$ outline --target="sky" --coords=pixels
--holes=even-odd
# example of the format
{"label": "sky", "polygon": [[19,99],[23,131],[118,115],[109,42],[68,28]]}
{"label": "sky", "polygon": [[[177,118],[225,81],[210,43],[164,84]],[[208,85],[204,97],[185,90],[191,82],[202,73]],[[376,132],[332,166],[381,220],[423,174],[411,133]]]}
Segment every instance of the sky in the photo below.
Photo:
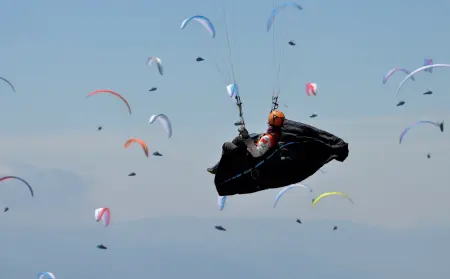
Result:
{"label": "sky", "polygon": [[[122,278],[126,275],[168,278],[225,278],[272,277],[295,278],[301,275],[317,278],[425,278],[448,278],[450,270],[445,261],[450,242],[449,172],[450,136],[431,126],[419,126],[410,131],[400,146],[397,139],[405,127],[418,120],[449,121],[447,82],[448,68],[437,69],[432,73],[417,73],[415,82],[408,80],[397,97],[396,90],[405,74],[396,72],[386,84],[381,83],[382,78],[391,68],[402,67],[411,71],[423,65],[424,58],[432,58],[435,63],[450,63],[449,40],[447,35],[449,1],[438,0],[425,4],[418,1],[300,1],[303,11],[285,10],[275,20],[275,35],[266,31],[266,22],[273,8],[272,0],[254,1],[221,0],[165,1],[19,1],[5,0],[0,11],[0,75],[15,84],[16,93],[5,83],[0,83],[2,130],[0,157],[0,175],[15,175],[26,179],[33,187],[35,195],[32,199],[24,185],[13,181],[3,182],[0,191],[0,206],[10,206],[10,211],[2,214],[0,278],[32,278],[42,271],[53,271],[57,278]],[[204,170],[220,159],[221,145],[236,135],[237,108],[226,94],[225,86],[232,81],[232,75],[240,88],[246,125],[251,133],[265,130],[274,85],[280,88],[280,107],[289,119],[304,122],[335,134],[349,143],[350,155],[344,163],[332,162],[303,182],[314,189],[312,194],[298,189],[285,196],[274,211],[272,205],[277,189],[246,195],[230,197],[224,211],[218,210],[213,177]],[[218,31],[215,40],[197,23],[180,30],[182,19],[197,14],[209,17]],[[355,204],[339,198],[330,198],[311,210],[310,199],[325,191],[341,191],[351,196]],[[146,140],[151,152],[158,151],[165,156],[146,158],[139,147],[123,148],[124,141],[133,136]],[[107,229],[94,222],[93,211],[99,207],[110,207],[113,221]],[[123,95],[131,104],[132,116],[117,98],[105,95],[86,98],[88,93],[100,89],[111,89]],[[169,140],[160,123],[148,124],[150,115],[165,113],[172,121],[173,135]],[[164,76],[145,64],[149,56],[160,57],[164,68]],[[319,87],[318,95],[310,98],[304,92],[306,82],[316,82]],[[220,223],[229,230],[223,234],[212,227]],[[110,249],[103,251],[94,247],[102,242]],[[430,96],[421,95],[429,88],[435,93]],[[395,106],[400,99],[407,103],[402,107]],[[297,43],[293,48],[286,43],[291,39]],[[206,60],[199,64],[195,60],[199,55]],[[313,119],[307,117],[313,113],[320,115]],[[294,223],[300,217],[305,224]],[[339,231],[330,231],[338,223]]]}

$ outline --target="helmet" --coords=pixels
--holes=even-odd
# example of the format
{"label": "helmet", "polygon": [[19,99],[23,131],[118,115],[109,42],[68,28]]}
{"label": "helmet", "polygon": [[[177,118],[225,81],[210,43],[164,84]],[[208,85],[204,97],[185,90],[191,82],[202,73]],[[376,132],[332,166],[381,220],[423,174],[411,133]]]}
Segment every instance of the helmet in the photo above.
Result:
{"label": "helmet", "polygon": [[273,110],[269,115],[268,120],[268,124],[271,126],[277,127],[281,127],[283,125],[285,118],[285,114],[278,110]]}

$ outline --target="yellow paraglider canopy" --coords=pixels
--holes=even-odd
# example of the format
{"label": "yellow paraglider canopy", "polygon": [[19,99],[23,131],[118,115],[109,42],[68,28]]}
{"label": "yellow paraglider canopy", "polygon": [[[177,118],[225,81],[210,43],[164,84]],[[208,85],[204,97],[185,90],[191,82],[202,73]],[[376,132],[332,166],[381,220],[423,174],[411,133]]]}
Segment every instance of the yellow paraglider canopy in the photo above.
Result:
{"label": "yellow paraglider canopy", "polygon": [[315,199],[314,199],[312,203],[312,207],[321,199],[328,196],[333,195],[338,195],[342,196],[346,198],[352,203],[353,203],[352,199],[347,195],[341,192],[327,192],[320,195]]}

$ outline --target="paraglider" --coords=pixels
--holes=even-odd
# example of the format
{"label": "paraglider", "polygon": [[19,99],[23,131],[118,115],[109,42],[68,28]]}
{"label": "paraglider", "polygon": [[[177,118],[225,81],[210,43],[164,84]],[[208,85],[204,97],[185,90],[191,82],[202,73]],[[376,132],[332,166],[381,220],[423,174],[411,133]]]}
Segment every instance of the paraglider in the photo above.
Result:
{"label": "paraglider", "polygon": [[[389,70],[387,74],[383,77],[382,83],[385,84],[386,84],[387,81],[395,72],[400,71],[404,72],[407,75],[411,74],[409,73],[411,72],[403,68],[395,68],[390,70]],[[414,81],[415,81],[415,78],[413,77],[410,78]]]}
{"label": "paraglider", "polygon": [[314,118],[318,116],[318,115],[314,113],[309,116],[310,118]]}
{"label": "paraglider", "polygon": [[201,57],[197,57],[196,60],[196,62],[201,62],[205,60],[206,59],[204,59]]}
{"label": "paraglider", "polygon": [[218,196],[217,202],[218,202],[219,209],[221,212],[224,208],[226,203],[227,197],[225,196]]}
{"label": "paraglider", "polygon": [[226,231],[226,230],[223,226],[219,225],[214,227],[216,228],[215,229],[219,230],[220,231]]}
{"label": "paraglider", "polygon": [[161,59],[156,57],[150,56],[152,57],[149,57],[147,61],[147,65],[150,66],[153,64],[156,64],[158,71],[161,74],[159,75],[163,75],[163,68]]}
{"label": "paraglider", "polygon": [[[94,213],[95,217],[95,220],[98,224],[101,220],[102,222],[102,223],[105,228],[108,226],[109,226],[111,219],[110,209],[106,207],[104,208],[99,208],[95,209]],[[102,249],[108,249],[102,244],[98,245],[97,244],[97,248]]]}
{"label": "paraglider", "polygon": [[127,175],[129,176],[136,176],[136,173],[132,172],[129,174]]}
{"label": "paraglider", "polygon": [[2,182],[9,179],[15,179],[19,180],[25,184],[28,188],[30,192],[32,197],[34,196],[34,192],[30,184],[23,179],[19,177],[15,176],[5,176],[1,178],[0,177],[0,182]]}
{"label": "paraglider", "polygon": [[97,130],[100,131],[103,129],[103,126],[98,126]]}
{"label": "paraglider", "polygon": [[312,191],[313,190],[309,187],[305,185],[301,184],[296,184],[298,185],[292,185],[287,187],[283,189],[276,195],[275,200],[273,207],[275,209],[278,202],[283,195],[290,190],[294,188],[300,187],[308,189],[311,193]]}
{"label": "paraglider", "polygon": [[347,195],[341,192],[327,192],[320,195],[315,199],[314,199],[312,203],[312,207],[313,207],[323,198],[329,196],[335,195],[339,195],[346,198],[347,199],[352,203],[353,203],[353,200]]}
{"label": "paraglider", "polygon": [[105,250],[108,248],[102,244],[96,246],[98,247],[96,248]]}
{"label": "paraglider", "polygon": [[156,119],[160,120],[161,123],[166,131],[168,135],[168,138],[170,138],[172,134],[172,127],[171,123],[169,119],[166,115],[162,114],[157,114],[159,115],[152,115],[149,120],[149,124],[152,124]]}
{"label": "paraglider", "polygon": [[151,87],[153,88],[149,89],[149,92],[152,92],[157,90],[157,87]]}
{"label": "paraglider", "polygon": [[126,141],[125,145],[124,143],[124,148],[128,148],[132,143],[138,143],[142,148],[147,158],[148,156],[149,158],[149,149],[147,145],[144,141],[134,137]]}
{"label": "paraglider", "polygon": [[210,34],[211,38],[214,38],[216,33],[214,26],[211,21],[207,18],[203,16],[199,15],[195,15],[197,16],[192,16],[188,18],[185,19],[181,24],[180,29],[182,30],[193,20],[200,23],[207,31]]}
{"label": "paraglider", "polygon": [[274,21],[276,16],[285,8],[290,6],[295,8],[300,11],[302,10],[302,7],[300,5],[293,2],[289,2],[289,3],[282,4],[276,7],[275,8],[272,12],[267,22],[267,32],[269,31]]}
{"label": "paraglider", "polygon": [[430,95],[434,93],[430,90],[427,91],[422,94],[425,95]]}
{"label": "paraglider", "polygon": [[308,82],[306,85],[306,94],[309,96],[316,96],[317,94],[317,84],[315,83]]}
{"label": "paraglider", "polygon": [[[433,63],[433,59],[428,59],[426,58],[425,57],[423,66],[425,66],[432,65]],[[425,72],[433,73],[431,72],[433,72],[433,68],[428,68],[430,69],[426,69]]]}
{"label": "paraglider", "polygon": [[228,196],[238,194],[248,194],[268,189],[277,188],[299,183],[316,172],[326,164],[334,160],[344,162],[348,155],[348,144],[341,139],[327,132],[305,124],[286,119],[281,129],[281,135],[277,147],[273,150],[269,151],[263,158],[255,158],[252,156],[247,156],[247,150],[245,146],[237,148],[230,152],[223,153],[216,172],[214,181],[217,191],[220,196]]}
{"label": "paraglider", "polygon": [[86,98],[87,98],[94,95],[102,93],[106,93],[111,94],[119,98],[124,102],[128,109],[130,116],[131,114],[131,108],[128,102],[124,97],[117,93],[113,91],[109,90],[101,89],[102,90],[97,90],[92,92],[88,94]]}
{"label": "paraglider", "polygon": [[406,134],[411,128],[421,124],[430,124],[435,126],[439,128],[440,128],[441,132],[445,131],[444,130],[444,122],[438,123],[439,122],[425,121],[419,121],[410,125],[404,129],[400,136],[399,140],[399,144],[403,143],[402,142],[403,138]]}
{"label": "paraglider", "polygon": [[42,272],[37,275],[37,279],[55,279],[55,275],[53,273],[49,272]]}
{"label": "paraglider", "polygon": [[95,213],[95,218],[96,222],[98,222],[102,221],[103,225],[106,227],[110,224],[110,220],[111,216],[110,217],[110,212],[109,208],[97,208],[94,213]]}
{"label": "paraglider", "polygon": [[292,46],[295,46],[296,45],[294,41],[289,41],[288,44]]}
{"label": "paraglider", "polygon": [[163,156],[160,152],[156,151],[155,152],[154,151],[152,155],[155,156]]}
{"label": "paraglider", "polygon": [[406,103],[404,101],[400,101],[399,104],[398,102],[396,106],[402,106]]}
{"label": "paraglider", "polygon": [[450,64],[431,64],[433,65],[429,65],[421,67],[415,70],[406,76],[399,85],[397,89],[397,93],[396,94],[398,95],[401,89],[407,80],[417,73],[421,71],[426,71],[424,70],[440,67],[450,67]]}
{"label": "paraglider", "polygon": [[17,92],[15,90],[15,88],[11,82],[6,79],[2,77],[0,77],[0,79],[4,81],[12,88],[13,92]]}
{"label": "paraglider", "polygon": [[302,224],[302,221],[300,219],[296,219],[296,222],[300,224]]}

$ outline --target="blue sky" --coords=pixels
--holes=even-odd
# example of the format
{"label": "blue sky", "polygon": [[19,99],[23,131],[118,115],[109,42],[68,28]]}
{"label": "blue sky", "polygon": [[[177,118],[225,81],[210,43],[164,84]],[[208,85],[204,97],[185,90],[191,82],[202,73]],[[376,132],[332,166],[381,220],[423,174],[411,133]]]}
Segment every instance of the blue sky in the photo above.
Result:
{"label": "blue sky", "polygon": [[[310,274],[322,279],[331,275],[376,278],[392,276],[422,278],[430,272],[437,278],[447,278],[450,270],[441,264],[445,250],[449,248],[448,160],[450,153],[448,134],[424,125],[411,131],[400,147],[398,137],[404,127],[417,120],[448,121],[447,68],[416,75],[416,82],[407,81],[399,97],[394,95],[403,75],[397,72],[385,86],[380,81],[390,68],[403,67],[412,70],[421,66],[424,58],[433,58],[436,63],[450,63],[447,35],[449,1],[436,0],[427,4],[416,1],[302,1],[303,11],[285,11],[276,19],[275,60],[281,64],[280,104],[288,118],[305,122],[336,134],[350,143],[350,155],[345,163],[331,163],[325,167],[326,174],[318,173],[304,182],[314,189],[314,196],[326,191],[344,191],[356,201],[354,206],[341,199],[329,199],[313,211],[309,208],[311,196],[302,191],[290,192],[274,211],[271,205],[277,190],[230,198],[225,212],[218,212],[213,178],[204,170],[219,159],[222,143],[236,135],[237,109],[226,95],[225,84],[212,63],[217,60],[221,69],[227,69],[226,25],[229,33],[236,81],[240,86],[247,128],[252,132],[261,132],[266,126],[274,78],[272,33],[266,33],[265,25],[272,8],[272,1],[225,1],[227,25],[223,22],[221,1],[65,1],[45,0],[37,2],[6,0],[0,12],[0,75],[14,83],[17,93],[0,83],[2,125],[0,173],[22,176],[34,186],[36,196],[32,200],[19,183],[4,184],[0,190],[0,205],[10,205],[11,211],[2,216],[4,239],[0,277],[32,278],[39,271],[54,271],[64,278],[75,278],[89,273],[114,279],[131,270],[139,277],[153,271],[167,279],[187,275],[198,278],[234,276],[230,271],[217,275],[224,266],[234,268],[244,277],[273,278],[274,267],[282,265],[283,278],[298,278],[302,263],[307,263]],[[180,31],[181,20],[196,13],[209,17],[217,28],[217,40],[211,39],[201,27],[194,24]],[[110,206],[114,222],[107,232],[101,232],[93,220],[93,209],[103,206]],[[151,151],[159,150],[165,156],[146,158],[139,148],[123,149],[123,143],[132,135],[146,140]],[[84,97],[95,89],[112,89],[120,93],[130,102],[133,112],[131,117],[122,103],[111,96]],[[148,125],[149,116],[163,112],[172,120],[173,136],[169,141],[159,123]],[[165,69],[164,77],[145,65],[148,56],[161,57]],[[319,96],[309,98],[304,92],[305,82],[318,82]],[[92,264],[104,252],[104,264],[122,262],[109,271]],[[232,229],[224,235],[217,234],[211,226],[219,222]],[[291,222],[298,217],[305,219],[303,236]],[[327,232],[338,220],[346,224],[332,236]],[[101,241],[113,248],[98,252],[93,246]],[[317,249],[324,241],[337,250]],[[206,263],[209,271],[198,271],[199,263]],[[421,96],[429,87],[436,93],[431,96]],[[171,266],[179,266],[180,270],[164,274]],[[395,107],[399,99],[406,101],[405,107]],[[197,55],[206,58],[201,64],[194,61]],[[290,39],[298,43],[294,48],[286,44]],[[320,116],[312,120],[307,117],[314,112]],[[172,233],[181,222],[182,232]],[[68,265],[69,260],[86,273]],[[97,125],[104,125],[104,131],[96,132]],[[47,248],[53,256],[42,257]],[[134,178],[126,176],[131,171],[138,173]],[[157,92],[147,92],[152,87],[159,87]],[[425,159],[426,152],[433,154],[430,160]],[[147,269],[147,262],[157,263]],[[291,259],[282,262],[283,254]]]}

